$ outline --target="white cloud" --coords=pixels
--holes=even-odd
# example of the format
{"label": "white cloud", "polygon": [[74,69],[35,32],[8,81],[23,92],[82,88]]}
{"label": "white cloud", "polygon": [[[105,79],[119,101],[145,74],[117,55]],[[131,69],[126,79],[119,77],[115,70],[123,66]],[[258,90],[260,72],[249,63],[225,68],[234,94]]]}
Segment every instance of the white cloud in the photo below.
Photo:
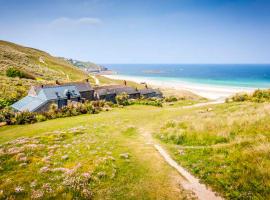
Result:
{"label": "white cloud", "polygon": [[89,26],[98,25],[102,23],[102,21],[98,18],[94,18],[86,17],[75,19],[65,17],[61,17],[61,18],[54,19],[49,25],[53,27],[57,27],[74,26]]}

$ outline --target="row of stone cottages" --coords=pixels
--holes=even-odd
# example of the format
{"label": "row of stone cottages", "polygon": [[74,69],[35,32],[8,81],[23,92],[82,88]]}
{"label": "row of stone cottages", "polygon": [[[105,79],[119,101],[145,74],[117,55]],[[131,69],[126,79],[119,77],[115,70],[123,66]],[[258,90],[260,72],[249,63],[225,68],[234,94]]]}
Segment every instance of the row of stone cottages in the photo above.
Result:
{"label": "row of stone cottages", "polygon": [[129,86],[123,85],[110,85],[94,87],[93,89],[90,84],[87,80],[83,82],[78,82],[62,83],[56,82],[56,85],[48,85],[32,86],[28,93],[28,95],[11,106],[14,110],[19,111],[41,112],[45,112],[49,110],[51,104],[55,104],[58,105],[58,108],[61,108],[69,103],[79,102],[83,102],[86,100],[103,100],[110,101],[116,103],[116,96],[122,93],[127,93],[130,99],[136,99],[142,97],[146,98],[155,97],[161,98],[162,94],[159,90],[155,89],[147,88],[139,90],[135,88]]}

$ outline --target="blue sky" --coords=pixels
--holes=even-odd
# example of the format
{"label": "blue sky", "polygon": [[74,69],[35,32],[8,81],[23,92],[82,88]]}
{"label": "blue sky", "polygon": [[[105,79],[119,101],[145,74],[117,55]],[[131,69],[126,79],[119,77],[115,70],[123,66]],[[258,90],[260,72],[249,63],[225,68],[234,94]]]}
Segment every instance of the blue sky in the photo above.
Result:
{"label": "blue sky", "polygon": [[44,50],[54,55],[92,61],[98,63],[270,63],[270,1],[266,0],[138,0],[46,0],[0,0],[0,39],[10,41]]}

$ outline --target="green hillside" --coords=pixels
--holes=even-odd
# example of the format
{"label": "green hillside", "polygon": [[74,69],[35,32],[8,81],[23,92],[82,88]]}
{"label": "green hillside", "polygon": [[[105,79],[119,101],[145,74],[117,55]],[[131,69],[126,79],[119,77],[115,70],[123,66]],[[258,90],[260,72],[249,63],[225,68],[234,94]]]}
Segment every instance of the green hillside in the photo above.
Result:
{"label": "green hillside", "polygon": [[[87,76],[83,71],[77,68],[66,61],[53,56],[43,51],[19,45],[9,42],[0,40],[0,78],[1,82],[0,87],[0,108],[1,106],[1,102],[6,102],[11,103],[26,95],[26,93],[30,85],[40,82],[48,83],[49,82],[54,82],[55,80],[64,81],[73,81],[85,79]],[[22,74],[23,74],[23,78],[15,77],[8,77],[6,71],[10,69],[14,70]]]}
{"label": "green hillside", "polygon": [[1,75],[5,75],[5,71],[10,67],[15,67],[21,70],[31,74],[37,78],[35,79],[40,79],[49,81],[57,79],[60,80],[79,80],[85,78],[86,75],[83,72],[64,60],[52,56],[46,52],[31,48],[22,46],[12,43],[4,41],[0,41],[0,63]]}
{"label": "green hillside", "polygon": [[142,106],[135,105],[122,108],[114,108],[108,112],[57,119],[29,125],[7,126],[0,128],[0,192],[0,198],[29,199],[38,196],[42,199],[194,199],[181,187],[183,179],[173,168],[169,167],[155,149],[153,144],[160,144],[170,152],[172,157],[191,173],[226,199],[269,199],[270,191],[270,164],[269,160],[270,146],[269,116],[270,108],[268,103],[235,102],[217,105],[209,105],[198,107],[183,107],[180,101],[174,105],[166,104],[162,107]]}

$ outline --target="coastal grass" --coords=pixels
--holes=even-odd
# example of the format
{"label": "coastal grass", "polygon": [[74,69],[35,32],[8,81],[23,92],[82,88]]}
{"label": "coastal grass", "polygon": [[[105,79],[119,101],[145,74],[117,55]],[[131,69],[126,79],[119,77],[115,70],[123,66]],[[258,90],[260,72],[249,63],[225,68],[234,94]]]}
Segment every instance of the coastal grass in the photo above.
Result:
{"label": "coastal grass", "polygon": [[[44,197],[58,198],[81,197],[89,193],[95,199],[109,198],[120,199],[166,199],[189,198],[188,194],[178,186],[179,175],[164,162],[147,139],[147,133],[153,133],[155,140],[165,146],[176,161],[226,199],[268,199],[270,192],[270,124],[270,105],[266,103],[242,102],[235,102],[217,105],[208,105],[201,107],[184,107],[194,103],[187,101],[180,101],[172,105],[166,104],[162,107],[135,105],[114,109],[108,112],[102,112],[96,115],[83,115],[74,117],[57,119],[29,125],[0,127],[0,143],[2,152],[1,156],[0,187],[4,195],[29,197],[37,192],[43,191]],[[78,191],[65,184],[74,179],[73,176],[80,177]],[[14,155],[6,155],[8,150],[22,145],[25,152],[21,152]],[[50,156],[50,146],[56,147],[55,152],[51,155],[49,163],[45,163],[46,157]],[[53,189],[54,182],[58,189],[53,190],[52,194],[47,193],[45,189],[48,185]],[[87,182],[83,182],[85,173],[92,174]],[[26,144],[19,144],[23,137],[31,141]],[[30,143],[38,145],[35,149],[28,149]],[[40,174],[42,167],[45,171],[47,166],[50,170]],[[70,172],[69,180],[62,179]],[[18,192],[19,186],[23,188],[25,192]],[[28,184],[38,182],[34,188]],[[71,132],[77,129],[80,133]],[[8,182],[9,178],[16,181]]]}
{"label": "coastal grass", "polygon": [[199,108],[195,110],[188,115],[184,115],[178,119],[165,122],[155,136],[159,139],[168,147],[174,159],[189,170],[193,174],[222,195],[227,199],[267,199],[270,194],[270,114],[270,104],[246,103],[229,103],[205,109]]}
{"label": "coastal grass", "polygon": [[140,106],[134,106],[129,108],[119,109],[94,115],[85,115],[61,119],[57,119],[30,125],[18,126],[8,126],[0,128],[0,168],[0,198],[38,198],[71,199],[75,198],[86,199],[176,199],[185,199],[187,194],[177,185],[178,174],[161,159],[153,147],[145,142],[139,130],[138,123],[133,123],[134,116],[141,113],[141,108],[144,112],[154,110],[160,110],[154,107]]}

